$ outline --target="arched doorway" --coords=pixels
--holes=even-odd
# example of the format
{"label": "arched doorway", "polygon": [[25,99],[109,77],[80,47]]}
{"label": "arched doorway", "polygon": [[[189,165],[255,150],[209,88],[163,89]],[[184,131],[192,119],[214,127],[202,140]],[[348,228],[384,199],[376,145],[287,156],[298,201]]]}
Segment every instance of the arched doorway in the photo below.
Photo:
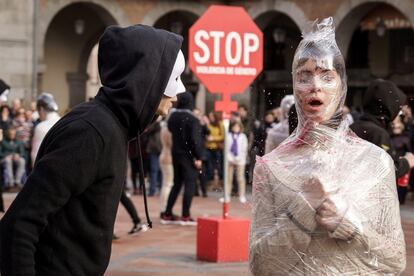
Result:
{"label": "arched doorway", "polygon": [[188,11],[182,10],[175,10],[177,11],[172,11],[165,14],[161,17],[154,23],[154,27],[167,30],[176,33],[180,35],[184,38],[182,49],[186,62],[187,62],[185,70],[181,77],[184,84],[188,91],[192,93],[195,98],[199,97],[197,96],[200,87],[199,83],[194,76],[191,71],[188,65],[188,46],[189,28],[198,20],[198,15]]}
{"label": "arched doorway", "polygon": [[107,10],[96,4],[84,2],[79,2],[67,6],[60,10],[54,17],[49,25],[45,36],[44,47],[44,69],[40,75],[39,82],[39,88],[43,91],[47,91],[54,94],[62,111],[66,110],[81,102],[85,101],[86,93],[86,83],[88,79],[87,70],[87,64],[92,50],[98,41],[106,26],[110,25],[117,24],[115,20]]}
{"label": "arched doorway", "polygon": [[264,64],[263,71],[253,84],[253,88],[251,100],[252,113],[256,115],[256,118],[262,118],[266,111],[279,106],[282,98],[288,94],[292,94],[292,84],[291,67],[295,51],[300,41],[301,37],[300,30],[291,18],[284,14],[276,11],[270,11],[260,15],[255,21],[264,34]]}
{"label": "arched doorway", "polygon": [[[347,105],[357,109],[361,108],[362,102],[362,97],[370,81],[376,78],[382,78],[392,80],[408,95],[414,96],[414,85],[411,80],[414,76],[414,32],[411,23],[402,12],[395,7],[381,2],[363,4],[353,9],[344,19],[338,28],[338,33],[343,33],[344,29],[348,29],[348,39],[342,38],[343,44],[342,43],[343,51],[346,55],[347,70],[348,78],[348,90]],[[353,25],[353,29],[348,28]],[[347,39],[350,43],[346,43]]]}

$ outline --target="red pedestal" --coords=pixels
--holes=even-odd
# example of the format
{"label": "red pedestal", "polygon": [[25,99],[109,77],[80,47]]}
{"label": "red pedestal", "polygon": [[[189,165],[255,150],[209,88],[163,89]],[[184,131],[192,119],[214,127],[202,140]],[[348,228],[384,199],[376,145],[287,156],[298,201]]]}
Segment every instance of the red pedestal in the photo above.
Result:
{"label": "red pedestal", "polygon": [[212,262],[243,262],[248,260],[248,248],[249,226],[250,222],[248,219],[240,218],[229,218],[225,219],[221,218],[198,218],[197,227],[197,259]]}

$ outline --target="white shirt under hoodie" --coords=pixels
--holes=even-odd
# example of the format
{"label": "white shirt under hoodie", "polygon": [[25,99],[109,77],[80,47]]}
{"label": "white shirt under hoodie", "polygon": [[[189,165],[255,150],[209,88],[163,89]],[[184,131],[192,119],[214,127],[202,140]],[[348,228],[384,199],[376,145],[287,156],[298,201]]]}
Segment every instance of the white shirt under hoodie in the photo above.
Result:
{"label": "white shirt under hoodie", "polygon": [[32,143],[31,157],[32,165],[34,165],[38,151],[43,140],[47,133],[60,118],[59,114],[56,112],[52,112],[48,113],[45,120],[41,122],[35,127],[33,136]]}

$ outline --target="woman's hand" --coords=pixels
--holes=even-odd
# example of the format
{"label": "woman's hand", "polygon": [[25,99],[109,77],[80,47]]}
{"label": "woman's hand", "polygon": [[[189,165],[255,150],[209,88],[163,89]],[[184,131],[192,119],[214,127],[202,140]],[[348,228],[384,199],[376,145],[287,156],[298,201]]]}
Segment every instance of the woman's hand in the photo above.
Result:
{"label": "woman's hand", "polygon": [[317,210],[317,213],[315,217],[317,223],[327,230],[327,231],[334,232],[339,225],[342,221],[345,214],[348,208],[348,204],[346,202],[339,199],[335,200],[330,197],[326,198]]}
{"label": "woman's hand", "polygon": [[303,185],[302,190],[303,190],[302,195],[315,210],[319,208],[319,207],[328,195],[325,190],[324,187],[318,178],[314,177],[312,177]]}

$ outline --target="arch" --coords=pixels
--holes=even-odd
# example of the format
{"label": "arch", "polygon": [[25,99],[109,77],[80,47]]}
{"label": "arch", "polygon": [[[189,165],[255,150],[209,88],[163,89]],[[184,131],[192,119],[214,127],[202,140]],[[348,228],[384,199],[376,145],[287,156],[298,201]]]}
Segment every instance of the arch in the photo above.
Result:
{"label": "arch", "polygon": [[189,2],[179,2],[173,1],[175,2],[159,2],[146,14],[141,23],[147,25],[153,26],[158,20],[167,14],[173,12],[180,11],[185,12],[189,12],[195,14],[199,17],[205,12],[208,6],[197,3]]}
{"label": "arch", "polygon": [[[80,1],[72,1],[67,5],[63,5],[62,9],[55,13],[53,18],[44,21],[49,23],[45,33],[42,38],[41,61],[43,66],[40,71],[42,90],[48,90],[54,93],[59,104],[64,110],[84,101],[86,92],[86,82],[88,78],[86,71],[87,63],[92,49],[97,42],[105,29],[108,25],[118,25],[117,19],[113,17],[111,13],[102,6],[92,2]],[[84,23],[84,30],[80,33],[76,34],[74,26],[77,19],[81,19]],[[55,1],[61,5],[63,1]]]}
{"label": "arch", "polygon": [[364,16],[378,4],[387,4],[393,7],[403,14],[411,23],[414,27],[414,3],[409,1],[389,0],[375,1],[377,0],[347,0],[341,4],[334,16],[334,21],[337,27],[336,36],[337,42],[345,59],[348,53],[348,49],[354,32],[356,28]]}
{"label": "arch", "polygon": [[259,3],[252,6],[248,11],[250,15],[255,21],[262,15],[269,12],[274,11],[279,12],[287,16],[297,25],[301,32],[305,29],[309,21],[302,9],[298,7],[295,3],[291,2],[283,1],[263,1]]}
{"label": "arch", "polygon": [[38,63],[42,64],[44,57],[44,45],[46,37],[47,31],[52,21],[60,11],[73,4],[78,3],[83,3],[92,5],[104,21],[109,22],[123,26],[130,25],[127,19],[128,17],[115,1],[109,0],[91,0],[87,1],[77,0],[55,0],[53,1],[48,1],[45,7],[39,8],[39,13],[38,15],[40,19],[38,24],[37,35],[38,38],[37,43],[37,57]]}

